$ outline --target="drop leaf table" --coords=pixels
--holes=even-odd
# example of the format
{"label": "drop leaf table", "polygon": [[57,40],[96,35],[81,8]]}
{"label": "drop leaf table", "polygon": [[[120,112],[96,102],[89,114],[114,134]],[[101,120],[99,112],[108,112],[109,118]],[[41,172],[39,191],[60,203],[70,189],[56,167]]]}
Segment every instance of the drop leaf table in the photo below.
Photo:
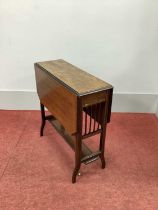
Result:
{"label": "drop leaf table", "polygon": [[[40,100],[42,124],[41,122],[40,136],[43,136],[43,131],[46,121],[48,120],[62,136],[75,152],[75,163],[74,170],[72,174],[72,183],[76,183],[76,178],[82,163],[88,164],[100,158],[102,168],[105,168],[105,163],[104,152],[106,132],[106,126],[108,122],[110,122],[113,88],[111,85],[92,75],[59,58],[58,60],[39,62],[35,63],[35,71],[37,92]],[[94,152],[84,143],[84,140],[96,134],[100,135],[98,150]],[[52,115],[45,115],[45,106]]]}

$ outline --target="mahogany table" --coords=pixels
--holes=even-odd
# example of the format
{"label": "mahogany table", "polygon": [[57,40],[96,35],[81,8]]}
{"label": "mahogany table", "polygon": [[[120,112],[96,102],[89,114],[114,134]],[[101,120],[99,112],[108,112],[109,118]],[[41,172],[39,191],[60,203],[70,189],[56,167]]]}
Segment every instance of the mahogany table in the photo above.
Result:
{"label": "mahogany table", "polygon": [[[47,119],[62,136],[75,152],[75,167],[72,176],[72,183],[76,183],[76,177],[79,172],[80,167],[82,163],[88,164],[100,158],[102,164],[102,168],[105,168],[104,148],[105,146],[106,126],[109,121],[110,122],[113,87],[109,84],[84,71],[61,59],[57,60],[49,61],[35,63],[35,69],[37,92],[40,100],[41,108],[41,114],[42,122],[40,131],[40,135],[43,136],[43,130]],[[83,143],[84,139],[97,134],[100,134],[100,141],[98,150],[94,152],[89,149],[87,145]],[[52,115],[45,115],[45,106]]]}

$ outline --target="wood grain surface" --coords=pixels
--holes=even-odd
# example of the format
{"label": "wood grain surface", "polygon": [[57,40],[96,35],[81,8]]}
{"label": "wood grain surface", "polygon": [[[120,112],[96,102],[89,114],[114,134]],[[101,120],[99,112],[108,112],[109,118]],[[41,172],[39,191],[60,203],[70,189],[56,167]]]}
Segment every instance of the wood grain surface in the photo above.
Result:
{"label": "wood grain surface", "polygon": [[71,134],[75,133],[77,128],[77,97],[74,93],[69,91],[69,90],[54,79],[47,73],[39,68],[36,64],[35,66],[36,82],[37,88],[37,92],[39,96],[40,101],[52,114],[64,127],[67,131]]}
{"label": "wood grain surface", "polygon": [[100,79],[99,79],[92,75],[84,71],[61,59],[57,60],[41,62],[38,62],[37,65],[44,70],[48,71],[51,74],[59,80],[63,82],[67,86],[70,88],[79,95],[83,95],[89,93],[96,92],[102,90],[111,89],[112,87],[111,85],[107,83]]}

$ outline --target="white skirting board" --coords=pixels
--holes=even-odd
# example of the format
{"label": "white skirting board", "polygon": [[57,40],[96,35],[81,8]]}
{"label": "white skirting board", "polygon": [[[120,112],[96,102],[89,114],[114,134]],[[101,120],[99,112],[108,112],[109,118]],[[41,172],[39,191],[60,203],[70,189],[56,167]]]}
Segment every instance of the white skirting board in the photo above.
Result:
{"label": "white skirting board", "polygon": [[[155,113],[158,117],[158,94],[149,94],[121,93],[114,93],[113,98],[112,112],[128,112],[147,113]],[[5,90],[7,91],[0,91],[0,109],[13,110],[39,110],[40,106],[39,105],[39,100],[36,91],[26,91],[28,90],[20,91],[11,91]]]}
{"label": "white skirting board", "polygon": [[156,113],[156,112],[158,108],[158,94],[144,94],[118,93],[114,93],[113,100],[113,102],[112,111],[117,112],[126,112],[151,113]]}

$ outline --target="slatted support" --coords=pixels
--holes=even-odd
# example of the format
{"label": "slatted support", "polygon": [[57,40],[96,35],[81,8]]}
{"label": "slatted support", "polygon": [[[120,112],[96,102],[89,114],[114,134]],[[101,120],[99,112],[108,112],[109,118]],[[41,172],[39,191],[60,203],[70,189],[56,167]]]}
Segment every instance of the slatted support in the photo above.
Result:
{"label": "slatted support", "polygon": [[[46,116],[45,119],[49,121],[51,124],[63,138],[74,151],[75,149],[75,144],[73,136],[70,136],[59,122],[59,121],[55,119],[52,115],[48,115],[50,116]],[[81,159],[81,163],[83,163],[87,164],[98,159],[100,154],[102,153],[100,151],[96,152],[91,151],[87,145],[82,142],[82,146]]]}
{"label": "slatted support", "polygon": [[[79,149],[80,153],[79,154],[79,158],[77,155],[77,161],[79,161],[79,165],[76,165],[72,176],[72,183],[76,183],[76,177],[80,168],[81,163],[88,164],[97,160],[100,158],[102,163],[102,168],[105,168],[104,147],[105,129],[106,120],[107,107],[105,101],[101,101],[101,102],[90,105],[89,105],[85,107],[80,106],[80,113],[81,115],[80,120],[81,120],[79,125],[81,129],[80,134],[80,140],[82,140],[80,150],[76,145],[79,140],[77,136],[78,135],[77,133],[71,134],[68,133],[63,126],[53,115],[45,115],[45,111],[44,106],[45,105],[41,104],[41,116],[42,118],[41,133],[43,136],[43,131],[45,124],[46,121],[49,121],[57,131],[75,152],[75,156],[76,154],[76,148]],[[96,134],[100,134],[100,143],[99,150],[95,152],[90,149],[83,141],[83,140]]]}
{"label": "slatted support", "polygon": [[97,134],[101,132],[101,128],[102,116],[103,110],[105,107],[105,101],[100,102],[102,103],[91,104],[93,105],[88,105],[85,107],[83,107],[84,114],[83,115],[83,124],[84,126],[83,131],[82,138],[86,138],[93,135]]}

